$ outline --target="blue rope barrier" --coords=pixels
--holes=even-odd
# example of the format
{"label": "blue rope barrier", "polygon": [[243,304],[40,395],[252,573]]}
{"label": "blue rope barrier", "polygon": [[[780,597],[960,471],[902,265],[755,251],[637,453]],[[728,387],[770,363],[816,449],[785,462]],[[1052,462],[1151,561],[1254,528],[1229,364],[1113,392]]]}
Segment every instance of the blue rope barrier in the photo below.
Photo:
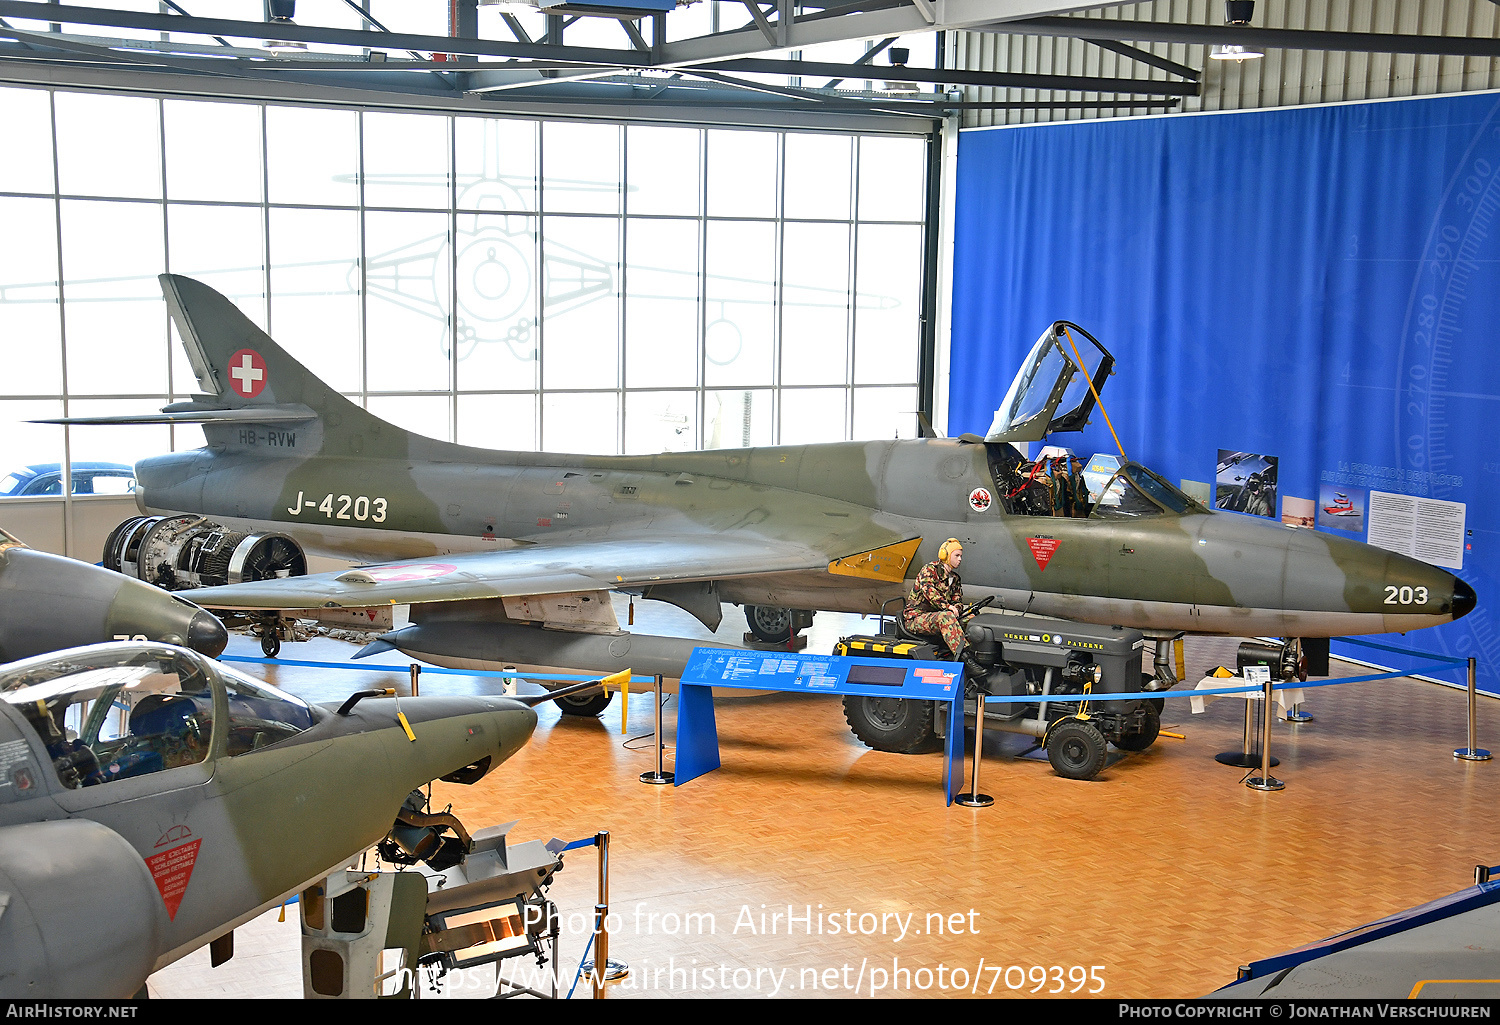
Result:
{"label": "blue rope barrier", "polygon": [[1347,637],[1332,638],[1341,642],[1385,651],[1413,656],[1433,659],[1456,666],[1467,666],[1467,659],[1444,655],[1438,653],[1424,652],[1383,644],[1378,642],[1368,641]]}
{"label": "blue rope barrier", "polygon": [[[591,934],[580,961],[579,966],[572,984],[565,999],[571,999],[581,977],[582,973],[583,965],[586,961],[592,948],[595,937]],[[608,970],[606,964],[604,971]]]}
{"label": "blue rope barrier", "polygon": [[[1391,652],[1438,660],[1415,668],[1376,674],[1303,682],[1297,681],[1273,683],[1272,690],[1292,688],[1311,689],[1342,684],[1399,678],[1423,672],[1441,672],[1467,665],[1467,660],[1429,652],[1423,652],[1349,638],[1334,638],[1341,641]],[[1111,701],[1134,698],[1162,698],[1201,697],[1262,692],[1263,684],[1204,689],[1151,691],[1093,692],[1087,696],[1089,701]],[[339,663],[224,655],[219,660],[269,665],[377,672],[405,672],[409,665]],[[422,665],[423,674],[567,681],[598,679],[598,674],[549,674],[514,671],[462,670]],[[1081,699],[1082,695],[1070,694],[986,696],[986,704],[1035,703],[1042,700],[1052,703],[1070,703]],[[655,683],[655,676],[631,676],[630,683]]]}
{"label": "blue rope barrier", "polygon": [[[1092,702],[1111,701],[1130,698],[1187,698],[1263,692],[1264,686],[1260,684],[1229,687],[1183,690],[1117,692],[1094,691],[1085,697]],[[1442,664],[1434,664],[1430,666],[1420,666],[1415,669],[1355,677],[1337,678],[1306,682],[1296,681],[1272,683],[1272,690],[1295,689],[1309,689],[1358,682],[1363,682],[1404,677],[1416,672],[1429,670]],[[1083,695],[1076,693],[1065,693],[995,696],[986,696],[986,703],[1036,703],[1043,700],[1049,703],[1071,703],[1083,699]]]}

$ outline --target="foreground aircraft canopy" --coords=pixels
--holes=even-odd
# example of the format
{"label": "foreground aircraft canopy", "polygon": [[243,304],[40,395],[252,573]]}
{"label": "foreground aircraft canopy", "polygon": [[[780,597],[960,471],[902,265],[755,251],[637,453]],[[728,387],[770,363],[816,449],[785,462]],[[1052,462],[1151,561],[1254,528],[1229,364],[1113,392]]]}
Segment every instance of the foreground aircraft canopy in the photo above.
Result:
{"label": "foreground aircraft canopy", "polygon": [[12,535],[0,529],[0,663],[66,648],[114,640],[152,640],[188,646],[213,658],[219,655],[227,645],[227,630],[213,615],[183,598],[87,563],[31,549]]}
{"label": "foreground aircraft canopy", "polygon": [[[336,393],[296,362],[222,295],[195,280],[166,274],[161,284],[204,395],[132,422],[203,422],[207,448],[145,459],[137,467],[142,511],[201,514],[243,530],[274,529],[321,553],[381,564],[345,571],[208,588],[194,595],[209,607],[251,609],[357,608],[410,603],[416,624],[539,620],[546,595],[579,605],[617,589],[677,603],[716,628],[720,602],[871,613],[906,591],[907,581],[950,535],[966,542],[963,573],[970,596],[995,595],[1010,609],[1143,629],[1313,637],[1409,630],[1451,621],[1474,607],[1474,591],[1447,571],[1361,543],[1207,509],[1140,464],[1125,463],[1087,519],[1026,515],[1024,463],[1013,443],[1083,426],[1114,360],[1074,324],[1056,323],[1037,342],[986,437],[854,442],[632,456],[488,451],[427,439],[385,423]],[[618,630],[612,612],[577,629]]]}
{"label": "foreground aircraft canopy", "polygon": [[[340,707],[311,705],[183,648],[146,642],[79,647],[0,668],[0,897],[0,999],[130,997],[157,970],[290,897],[383,838],[412,790],[437,778],[472,784],[527,743],[537,718],[525,700],[496,697],[441,697],[352,699]],[[398,709],[410,723],[411,737],[397,719]]]}

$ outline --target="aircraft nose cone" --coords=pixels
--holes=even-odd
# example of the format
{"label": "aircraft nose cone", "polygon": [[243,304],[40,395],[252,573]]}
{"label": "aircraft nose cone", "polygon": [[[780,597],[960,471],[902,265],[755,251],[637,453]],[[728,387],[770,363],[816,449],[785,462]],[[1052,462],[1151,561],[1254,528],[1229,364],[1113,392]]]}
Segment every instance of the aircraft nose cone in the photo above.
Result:
{"label": "aircraft nose cone", "polygon": [[1455,578],[1452,617],[1456,620],[1473,610],[1477,603],[1476,593],[1472,587],[1462,580]]}
{"label": "aircraft nose cone", "polygon": [[205,611],[198,611],[191,619],[188,630],[187,646],[211,658],[216,658],[226,649],[228,637],[226,628],[216,617]]}

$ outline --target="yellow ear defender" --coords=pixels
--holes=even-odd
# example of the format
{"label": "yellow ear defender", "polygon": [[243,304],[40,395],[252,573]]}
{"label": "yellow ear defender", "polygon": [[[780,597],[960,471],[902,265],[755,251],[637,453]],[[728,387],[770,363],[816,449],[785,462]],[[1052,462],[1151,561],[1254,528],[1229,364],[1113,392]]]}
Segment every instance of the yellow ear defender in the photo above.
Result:
{"label": "yellow ear defender", "polygon": [[938,551],[938,559],[941,561],[946,561],[950,555],[951,551],[955,549],[962,550],[962,545],[957,538],[948,538],[940,547]]}

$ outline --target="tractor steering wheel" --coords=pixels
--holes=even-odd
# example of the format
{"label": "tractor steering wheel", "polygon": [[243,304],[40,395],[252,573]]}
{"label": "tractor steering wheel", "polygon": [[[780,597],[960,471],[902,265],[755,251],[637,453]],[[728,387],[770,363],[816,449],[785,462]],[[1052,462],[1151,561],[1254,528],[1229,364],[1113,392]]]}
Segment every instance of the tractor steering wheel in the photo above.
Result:
{"label": "tractor steering wheel", "polygon": [[965,607],[960,616],[961,619],[966,619],[975,615],[984,608],[992,604],[995,600],[995,595],[989,595]]}

